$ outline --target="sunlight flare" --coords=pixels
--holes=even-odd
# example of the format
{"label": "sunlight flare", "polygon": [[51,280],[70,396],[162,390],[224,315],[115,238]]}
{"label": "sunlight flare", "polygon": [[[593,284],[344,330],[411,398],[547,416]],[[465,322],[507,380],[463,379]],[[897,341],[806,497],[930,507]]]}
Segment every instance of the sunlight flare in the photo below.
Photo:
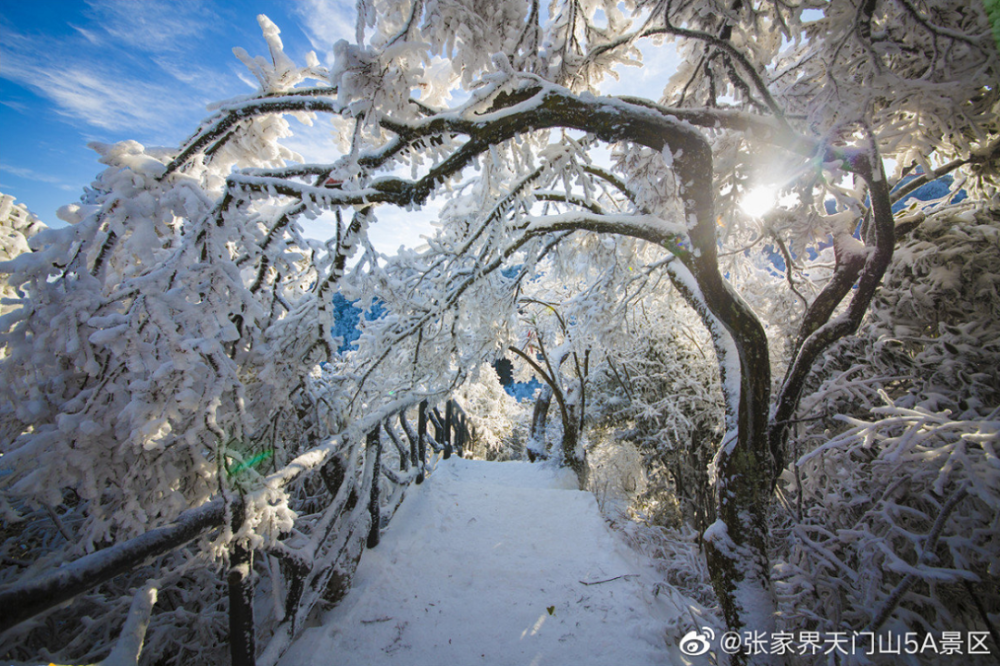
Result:
{"label": "sunlight flare", "polygon": [[761,217],[767,213],[775,207],[777,200],[777,192],[773,187],[765,186],[760,186],[749,191],[742,199],[739,205],[744,212],[753,217]]}

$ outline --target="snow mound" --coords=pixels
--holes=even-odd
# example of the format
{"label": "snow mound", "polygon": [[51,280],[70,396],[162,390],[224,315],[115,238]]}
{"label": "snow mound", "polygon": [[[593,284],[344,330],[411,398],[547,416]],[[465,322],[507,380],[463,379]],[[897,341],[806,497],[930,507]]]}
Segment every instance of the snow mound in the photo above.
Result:
{"label": "snow mound", "polygon": [[380,665],[432,666],[488,664],[496,666],[671,664],[665,632],[680,610],[651,592],[656,573],[607,529],[592,493],[577,491],[572,473],[542,465],[482,462],[456,458],[440,462],[426,483],[413,489],[397,513],[378,548],[364,553],[352,589],[340,605],[328,612],[318,626],[306,630],[281,661],[279,666]]}

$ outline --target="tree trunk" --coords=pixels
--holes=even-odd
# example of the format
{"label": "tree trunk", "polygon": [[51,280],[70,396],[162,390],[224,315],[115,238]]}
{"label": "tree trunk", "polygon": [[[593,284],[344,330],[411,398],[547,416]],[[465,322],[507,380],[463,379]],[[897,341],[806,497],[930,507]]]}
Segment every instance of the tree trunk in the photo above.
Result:
{"label": "tree trunk", "polygon": [[425,478],[426,460],[426,454],[427,416],[428,402],[425,400],[420,402],[418,410],[418,445],[419,471],[416,480],[416,484],[421,484]]}
{"label": "tree trunk", "polygon": [[[707,562],[714,587],[730,632],[758,631],[770,636],[775,632],[776,601],[770,579],[766,527],[774,463],[768,444],[768,424],[771,379],[767,339],[763,327],[749,305],[725,282],[718,268],[716,230],[712,188],[703,186],[712,182],[712,154],[707,145],[692,146],[674,163],[681,178],[692,185],[679,194],[686,199],[687,214],[695,221],[689,232],[694,251],[683,264],[675,261],[669,268],[673,282],[712,334],[726,403],[726,433],[715,459],[717,520],[703,533]],[[783,656],[767,654],[739,654],[732,655],[732,665],[783,664]]]}
{"label": "tree trunk", "polygon": [[453,421],[453,401],[447,400],[445,407],[445,416],[443,432],[444,439],[442,442],[444,449],[443,459],[449,459],[453,453],[452,438],[453,440],[452,431],[454,426]]}
{"label": "tree trunk", "polygon": [[[253,607],[252,558],[253,552],[246,543],[235,541],[231,547],[228,580],[230,647],[232,666],[253,666],[256,658],[255,635]],[[234,533],[241,527],[245,518],[245,506],[242,500],[234,505],[232,526]]]}
{"label": "tree trunk", "polygon": [[366,452],[366,456],[374,455],[374,472],[369,501],[369,509],[371,516],[371,524],[366,544],[369,549],[376,548],[380,541],[381,518],[380,505],[380,491],[379,482],[381,470],[381,444],[380,427],[376,426],[368,435]]}
{"label": "tree trunk", "polygon": [[547,420],[552,397],[552,389],[545,385],[541,390],[534,406],[528,443],[526,447],[526,451],[529,461],[534,462],[536,458],[544,459],[548,457],[545,440]]}
{"label": "tree trunk", "polygon": [[586,453],[580,442],[581,433],[580,422],[577,414],[578,408],[574,405],[569,405],[567,411],[568,417],[563,424],[562,451],[564,464],[569,467],[576,473],[580,490],[586,490],[589,479],[589,467],[586,457]]}

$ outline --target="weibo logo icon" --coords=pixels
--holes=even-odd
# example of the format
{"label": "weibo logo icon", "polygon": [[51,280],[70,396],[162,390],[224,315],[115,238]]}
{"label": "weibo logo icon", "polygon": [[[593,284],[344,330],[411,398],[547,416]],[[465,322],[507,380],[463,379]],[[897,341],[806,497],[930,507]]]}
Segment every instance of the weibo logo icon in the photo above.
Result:
{"label": "weibo logo icon", "polygon": [[707,653],[710,648],[710,641],[715,640],[715,633],[711,628],[705,627],[700,633],[693,630],[687,633],[681,640],[679,644],[679,648],[685,655],[694,656],[698,656]]}

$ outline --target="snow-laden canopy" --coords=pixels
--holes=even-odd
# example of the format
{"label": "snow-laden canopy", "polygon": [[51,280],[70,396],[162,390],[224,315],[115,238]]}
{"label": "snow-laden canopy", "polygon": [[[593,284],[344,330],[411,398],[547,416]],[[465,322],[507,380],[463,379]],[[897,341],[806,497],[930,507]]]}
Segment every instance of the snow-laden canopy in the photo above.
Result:
{"label": "snow-laden canopy", "polygon": [[[228,525],[207,544],[178,552],[168,569],[178,576],[197,558],[264,549],[279,553],[287,574],[318,554],[323,534],[344,540],[329,564],[352,569],[365,531],[357,498],[378,496],[381,442],[371,429],[425,400],[441,401],[509,350],[537,372],[559,410],[562,441],[553,451],[587,485],[589,469],[583,432],[590,412],[614,416],[618,398],[666,450],[712,438],[713,459],[692,463],[714,496],[702,537],[720,610],[731,630],[776,631],[779,605],[772,574],[771,506],[791,484],[805,501],[802,429],[803,398],[816,388],[812,372],[863,326],[898,246],[930,224],[995,226],[998,158],[998,56],[985,9],[975,2],[897,0],[863,3],[664,1],[634,3],[416,0],[359,3],[356,41],[335,43],[329,71],[311,54],[303,67],[286,56],[277,26],[260,16],[269,58],[235,52],[261,84],[257,95],[221,102],[181,147],[152,149],[133,142],[94,146],[106,168],[79,202],[61,210],[70,227],[40,232],[29,251],[0,266],[23,297],[1,323],[4,430],[18,433],[3,449],[3,510],[8,518],[43,509],[65,541],[42,538],[38,570],[143,533],[222,497]],[[432,195],[448,198],[427,248],[384,256],[367,235],[384,207],[421,208]],[[643,96],[601,94],[618,66],[640,64],[645,43],[674,42],[682,62],[666,83]],[[967,488],[973,467],[946,463],[920,521],[944,520],[967,494],[995,512],[996,494]],[[341,151],[327,163],[305,163],[281,143],[291,132],[286,116],[335,124]],[[337,293],[366,307],[377,302],[385,315],[366,322],[355,351],[342,356],[333,334]],[[964,399],[962,444],[988,459],[993,405]],[[764,182],[780,190],[778,209],[752,217],[738,203]],[[905,276],[912,282],[957,290],[963,277],[947,264]],[[322,214],[336,216],[336,236],[323,242],[304,237],[299,220]],[[944,199],[922,202],[905,199],[917,186],[947,175],[954,180]],[[339,469],[331,508],[318,510],[316,470]],[[274,611],[284,640],[299,630],[303,617]],[[895,607],[891,603],[865,620],[877,629]],[[855,423],[854,437],[879,438]],[[971,550],[956,548],[956,570]]]}

